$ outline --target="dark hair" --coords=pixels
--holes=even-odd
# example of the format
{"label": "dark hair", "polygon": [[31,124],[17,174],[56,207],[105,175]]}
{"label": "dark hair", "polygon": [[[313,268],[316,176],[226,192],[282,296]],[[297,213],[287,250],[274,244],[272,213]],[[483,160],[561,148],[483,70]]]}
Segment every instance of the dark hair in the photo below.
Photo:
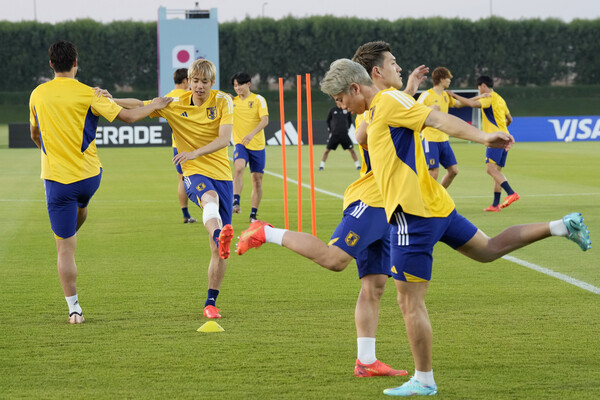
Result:
{"label": "dark hair", "polygon": [[234,81],[237,81],[238,84],[245,84],[251,82],[251,79],[249,74],[245,72],[239,72],[235,74],[234,74],[231,79],[231,84],[234,85]]}
{"label": "dark hair", "polygon": [[371,77],[373,67],[377,66],[382,67],[385,58],[383,55],[384,52],[391,52],[390,46],[387,42],[381,41],[375,41],[373,42],[369,42],[362,45],[357,49],[352,59],[354,61],[358,63],[364,67]]}
{"label": "dark hair", "polygon": [[184,80],[188,78],[188,69],[186,68],[180,68],[175,71],[173,76],[174,82],[175,84],[179,84],[183,83]]}
{"label": "dark hair", "polygon": [[49,48],[48,53],[49,59],[55,72],[67,72],[71,70],[77,60],[78,54],[76,46],[72,43],[67,41],[62,40],[54,42]]}
{"label": "dark hair", "polygon": [[447,68],[443,67],[438,67],[433,71],[432,76],[433,84],[436,85],[440,83],[442,79],[451,78],[453,77],[449,70]]}
{"label": "dark hair", "polygon": [[484,75],[477,78],[477,86],[484,84],[489,88],[493,88],[494,84],[492,78]]}

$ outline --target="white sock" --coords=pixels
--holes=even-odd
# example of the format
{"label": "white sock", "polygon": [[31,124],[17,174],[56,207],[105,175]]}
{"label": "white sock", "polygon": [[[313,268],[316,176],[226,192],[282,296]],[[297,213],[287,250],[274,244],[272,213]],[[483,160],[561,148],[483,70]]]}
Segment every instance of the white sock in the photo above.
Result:
{"label": "white sock", "polygon": [[284,233],[288,231],[286,229],[274,228],[269,226],[265,226],[264,230],[265,234],[265,239],[267,243],[272,243],[281,246],[282,244]]}
{"label": "white sock", "polygon": [[376,338],[366,337],[357,337],[357,357],[361,364],[372,364],[377,360],[375,350],[375,346]]}
{"label": "white sock", "polygon": [[74,295],[69,297],[65,297],[66,300],[68,304],[69,310],[69,315],[70,315],[75,312],[80,314],[81,315],[82,314],[82,310],[79,304],[78,299],[78,295],[76,294]]}
{"label": "white sock", "polygon": [[361,163],[357,160],[356,162],[355,160],[355,165],[357,168],[361,166]]}
{"label": "white sock", "polygon": [[414,374],[415,379],[416,379],[423,384],[428,386],[432,386],[436,384],[435,383],[433,376],[433,371],[425,372],[415,370],[415,376]]}
{"label": "white sock", "polygon": [[320,168],[324,168],[325,166],[325,162],[323,161],[321,161],[320,166]]}
{"label": "white sock", "polygon": [[567,236],[568,232],[567,228],[562,219],[560,220],[552,221],[549,223],[550,231],[552,236]]}

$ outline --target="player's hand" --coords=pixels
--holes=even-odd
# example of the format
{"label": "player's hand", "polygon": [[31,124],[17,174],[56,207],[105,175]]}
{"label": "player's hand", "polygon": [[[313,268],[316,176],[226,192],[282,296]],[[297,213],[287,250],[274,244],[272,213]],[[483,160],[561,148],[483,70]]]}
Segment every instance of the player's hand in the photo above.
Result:
{"label": "player's hand", "polygon": [[420,84],[424,81],[426,80],[427,76],[426,76],[429,72],[429,67],[428,67],[424,65],[420,65],[411,72],[411,75],[417,80],[418,84]]}
{"label": "player's hand", "polygon": [[161,109],[165,107],[174,100],[173,99],[172,97],[157,97],[152,100],[151,104],[155,105],[158,108],[156,109]]}
{"label": "player's hand", "polygon": [[95,96],[100,97],[106,97],[112,99],[113,99],[113,97],[108,91],[108,90],[100,88],[101,87],[93,87]]}
{"label": "player's hand", "polygon": [[515,142],[513,136],[509,134],[504,132],[499,131],[488,134],[485,134],[485,143],[484,143],[487,147],[494,148],[502,148],[505,150],[509,150]]}
{"label": "player's hand", "polygon": [[198,157],[195,152],[182,152],[177,154],[177,155],[173,157],[172,161],[174,165],[179,165],[185,163],[186,161],[195,159]]}
{"label": "player's hand", "polygon": [[241,142],[244,146],[248,145],[253,138],[254,136],[253,134],[249,134],[243,137]]}

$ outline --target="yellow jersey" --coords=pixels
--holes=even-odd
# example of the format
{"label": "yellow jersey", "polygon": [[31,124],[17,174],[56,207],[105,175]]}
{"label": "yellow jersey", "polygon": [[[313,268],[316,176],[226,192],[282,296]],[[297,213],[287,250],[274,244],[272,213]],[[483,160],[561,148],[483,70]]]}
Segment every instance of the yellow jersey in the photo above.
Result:
{"label": "yellow jersey", "polygon": [[[172,129],[178,152],[190,152],[209,144],[219,136],[219,127],[223,125],[231,125],[233,121],[233,105],[229,94],[216,90],[211,90],[209,97],[202,105],[198,106],[193,104],[191,91],[184,94],[163,109],[153,112],[149,117],[156,117],[160,116],[166,119]],[[217,180],[233,180],[226,146],[218,151],[185,162],[181,165],[184,176],[199,174]],[[151,103],[147,101],[143,104]]]}
{"label": "yellow jersey", "polygon": [[[384,207],[383,199],[380,192],[372,172],[370,163],[369,152],[360,145],[359,145],[362,161],[360,174],[360,178],[349,185],[344,194],[343,209],[346,209],[349,205],[358,200],[360,200],[368,206],[382,208]],[[365,113],[356,116],[355,123],[356,130],[365,120],[365,116],[369,115],[367,110]]]}
{"label": "yellow jersey", "polygon": [[41,178],[67,184],[93,177],[100,173],[101,164],[97,154],[97,150],[95,140],[98,121],[100,115],[112,122],[122,109],[110,99],[96,96],[92,88],[72,78],[57,77],[52,80],[40,85],[32,92],[29,103],[30,113],[30,124],[39,129],[41,145]]}
{"label": "yellow jersey", "polygon": [[487,133],[490,133],[498,131],[509,133],[506,123],[506,115],[510,113],[505,101],[500,95],[495,92],[491,92],[491,97],[487,97],[479,99],[481,105],[482,115],[482,130]]}
{"label": "yellow jersey", "polygon": [[[447,91],[442,91],[442,94],[437,94],[432,88],[421,93],[418,99],[418,102],[426,106],[438,105],[440,107],[440,111],[447,114],[450,107],[454,107],[456,100],[445,92]],[[449,140],[449,136],[445,133],[433,127],[426,127],[422,132],[423,138],[430,142],[444,142]]]}
{"label": "yellow jersey", "polygon": [[416,102],[413,97],[394,89],[387,89],[377,93],[370,104],[369,114],[370,122],[368,128],[368,146],[373,173],[384,202],[387,217],[389,222],[399,205],[404,213],[424,217],[446,217],[454,210],[455,206],[447,191],[429,174],[419,134],[429,114],[433,110]]}
{"label": "yellow jersey", "polygon": [[[170,97],[177,98],[184,95],[184,94],[188,92],[188,90],[182,89],[173,89],[173,90],[166,94],[164,97]],[[172,133],[172,147],[175,148],[177,147],[175,141],[174,135]]]}
{"label": "yellow jersey", "polygon": [[[263,116],[269,116],[266,100],[261,96],[251,92],[247,98],[243,100],[238,95],[233,99],[234,111],[233,136],[233,140],[235,144],[239,144],[245,136],[257,127]],[[264,129],[257,133],[249,143],[245,147],[249,150],[262,150],[266,147]]]}

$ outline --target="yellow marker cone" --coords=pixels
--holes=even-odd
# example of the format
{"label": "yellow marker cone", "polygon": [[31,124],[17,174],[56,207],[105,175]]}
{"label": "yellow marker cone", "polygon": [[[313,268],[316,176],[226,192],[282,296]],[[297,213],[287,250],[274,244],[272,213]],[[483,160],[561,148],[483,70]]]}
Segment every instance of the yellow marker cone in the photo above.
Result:
{"label": "yellow marker cone", "polygon": [[199,328],[196,330],[199,332],[209,333],[218,332],[223,332],[224,330],[219,324],[214,321],[208,321]]}

